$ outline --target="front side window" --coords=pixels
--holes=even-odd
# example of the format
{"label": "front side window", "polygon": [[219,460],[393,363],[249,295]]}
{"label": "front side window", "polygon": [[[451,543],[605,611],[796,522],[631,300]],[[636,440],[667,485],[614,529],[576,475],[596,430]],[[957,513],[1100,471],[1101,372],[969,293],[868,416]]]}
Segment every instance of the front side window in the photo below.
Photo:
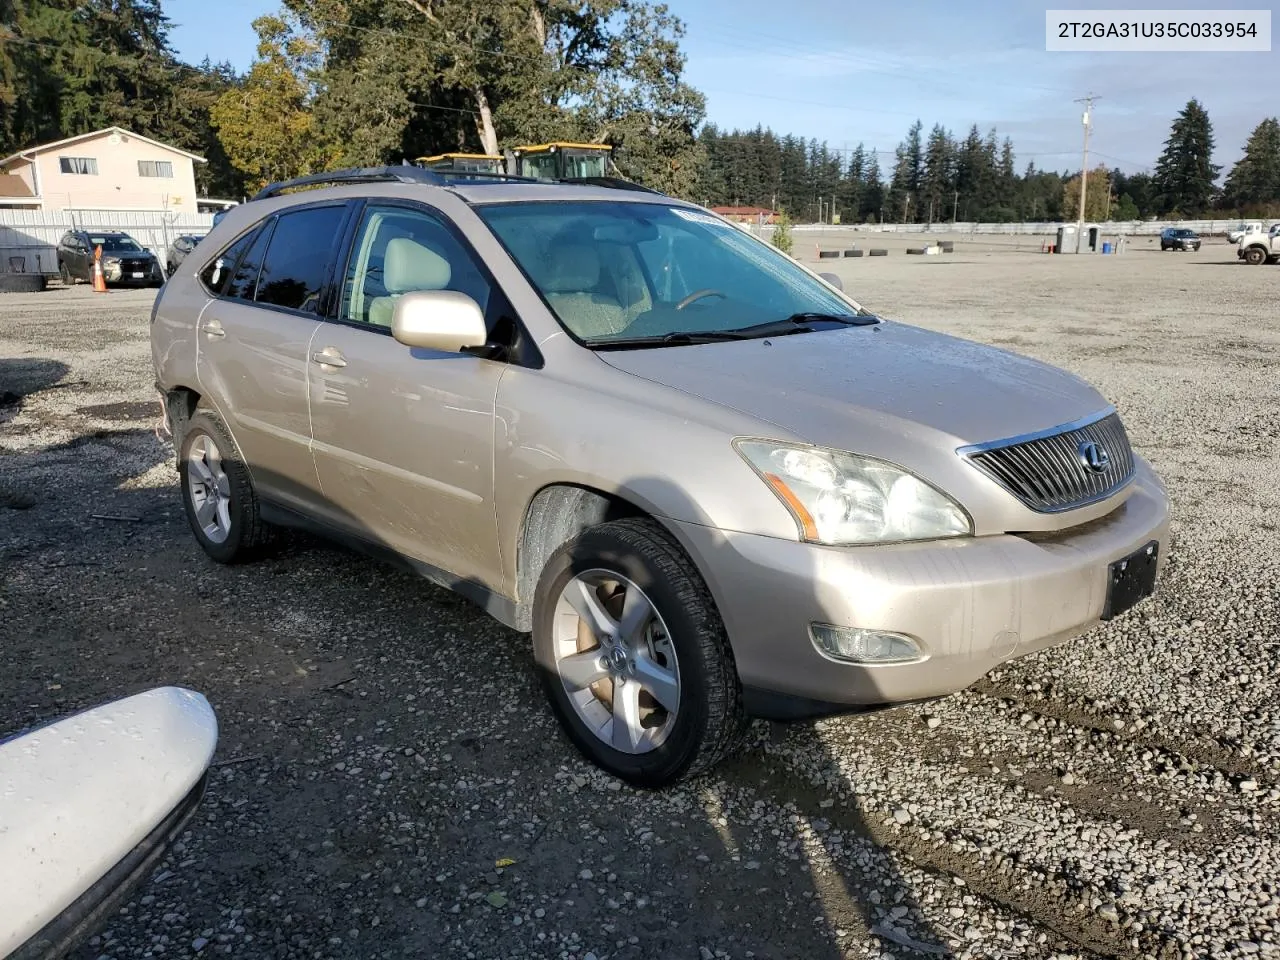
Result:
{"label": "front side window", "polygon": [[772,322],[785,322],[801,314],[835,318],[870,317],[867,312],[843,299],[779,252],[733,226],[700,211],[658,203],[597,201],[556,203],[532,202],[480,206],[478,211],[535,286],[565,329],[591,345],[607,345],[610,339],[659,338],[673,334],[730,333]]}
{"label": "front side window", "polygon": [[606,176],[605,157],[603,153],[584,153],[580,154],[566,153],[564,157],[564,177],[569,178],[597,178]]}
{"label": "front side window", "polygon": [[279,216],[263,261],[254,299],[258,302],[308,312],[318,312],[320,297],[335,237],[340,230],[345,213],[345,205],[333,205],[307,208],[284,213]]}
{"label": "front side window", "polygon": [[553,152],[526,155],[523,159],[523,175],[537,179],[556,179],[557,155]]}
{"label": "front side window", "polygon": [[405,207],[369,205],[365,211],[354,243],[343,286],[339,315],[343,320],[387,328],[391,326],[396,300],[403,294],[416,291],[447,290],[464,293],[477,302],[483,312],[488,308],[491,286],[471,255],[441,220],[425,211]]}
{"label": "front side window", "polygon": [[74,157],[59,157],[60,173],[71,175],[98,175],[98,168],[96,158]]}
{"label": "front side window", "polygon": [[173,178],[173,166],[171,161],[156,161],[141,160],[137,162],[139,176],[147,178]]}

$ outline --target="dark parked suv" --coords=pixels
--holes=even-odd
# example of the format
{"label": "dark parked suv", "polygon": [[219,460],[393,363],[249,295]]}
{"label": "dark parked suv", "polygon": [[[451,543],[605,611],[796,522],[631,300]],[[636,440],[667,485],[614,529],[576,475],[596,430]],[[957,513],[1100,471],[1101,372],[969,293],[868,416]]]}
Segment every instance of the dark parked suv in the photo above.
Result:
{"label": "dark parked suv", "polygon": [[70,284],[79,281],[91,282],[95,249],[101,245],[104,278],[107,283],[145,285],[162,283],[163,279],[156,257],[125,232],[72,231],[65,234],[60,240],[57,252],[59,271],[63,283]]}
{"label": "dark parked suv", "polygon": [[1161,251],[1171,250],[1196,251],[1201,247],[1201,238],[1193,231],[1186,228],[1166,228],[1161,235]]}

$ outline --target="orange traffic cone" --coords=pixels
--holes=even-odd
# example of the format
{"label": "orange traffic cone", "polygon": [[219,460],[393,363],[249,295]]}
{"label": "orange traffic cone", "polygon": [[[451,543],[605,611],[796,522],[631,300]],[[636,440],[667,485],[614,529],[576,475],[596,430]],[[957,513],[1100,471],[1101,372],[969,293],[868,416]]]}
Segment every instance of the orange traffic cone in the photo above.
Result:
{"label": "orange traffic cone", "polygon": [[95,248],[94,262],[92,274],[92,284],[94,292],[99,293],[109,293],[108,289],[106,285],[101,263],[102,250],[101,245]]}

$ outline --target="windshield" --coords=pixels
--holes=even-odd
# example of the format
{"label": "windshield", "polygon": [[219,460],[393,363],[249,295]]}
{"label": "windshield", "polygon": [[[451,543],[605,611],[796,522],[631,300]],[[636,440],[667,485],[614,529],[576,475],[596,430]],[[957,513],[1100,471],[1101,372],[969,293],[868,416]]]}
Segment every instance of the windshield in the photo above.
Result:
{"label": "windshield", "polygon": [[694,210],[654,203],[588,201],[584,202],[531,202],[480,206],[477,211],[502,242],[569,333],[593,346],[634,339],[738,330],[801,317],[870,317],[867,312],[843,299],[776,250],[715,217]]}
{"label": "windshield", "polygon": [[139,252],[142,248],[131,238],[127,236],[96,236],[90,235],[90,249],[101,246],[104,253],[113,252]]}

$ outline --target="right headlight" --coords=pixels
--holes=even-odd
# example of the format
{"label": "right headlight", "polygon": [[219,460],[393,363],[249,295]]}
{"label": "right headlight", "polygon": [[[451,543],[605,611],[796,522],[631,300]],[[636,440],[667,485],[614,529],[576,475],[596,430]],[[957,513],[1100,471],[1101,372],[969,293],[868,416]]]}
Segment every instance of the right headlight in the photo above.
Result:
{"label": "right headlight", "polygon": [[913,474],[887,462],[832,449],[759,440],[737,440],[734,447],[770,487],[795,518],[804,540],[829,545],[851,545],[935,539],[973,535],[972,521],[959,504]]}

